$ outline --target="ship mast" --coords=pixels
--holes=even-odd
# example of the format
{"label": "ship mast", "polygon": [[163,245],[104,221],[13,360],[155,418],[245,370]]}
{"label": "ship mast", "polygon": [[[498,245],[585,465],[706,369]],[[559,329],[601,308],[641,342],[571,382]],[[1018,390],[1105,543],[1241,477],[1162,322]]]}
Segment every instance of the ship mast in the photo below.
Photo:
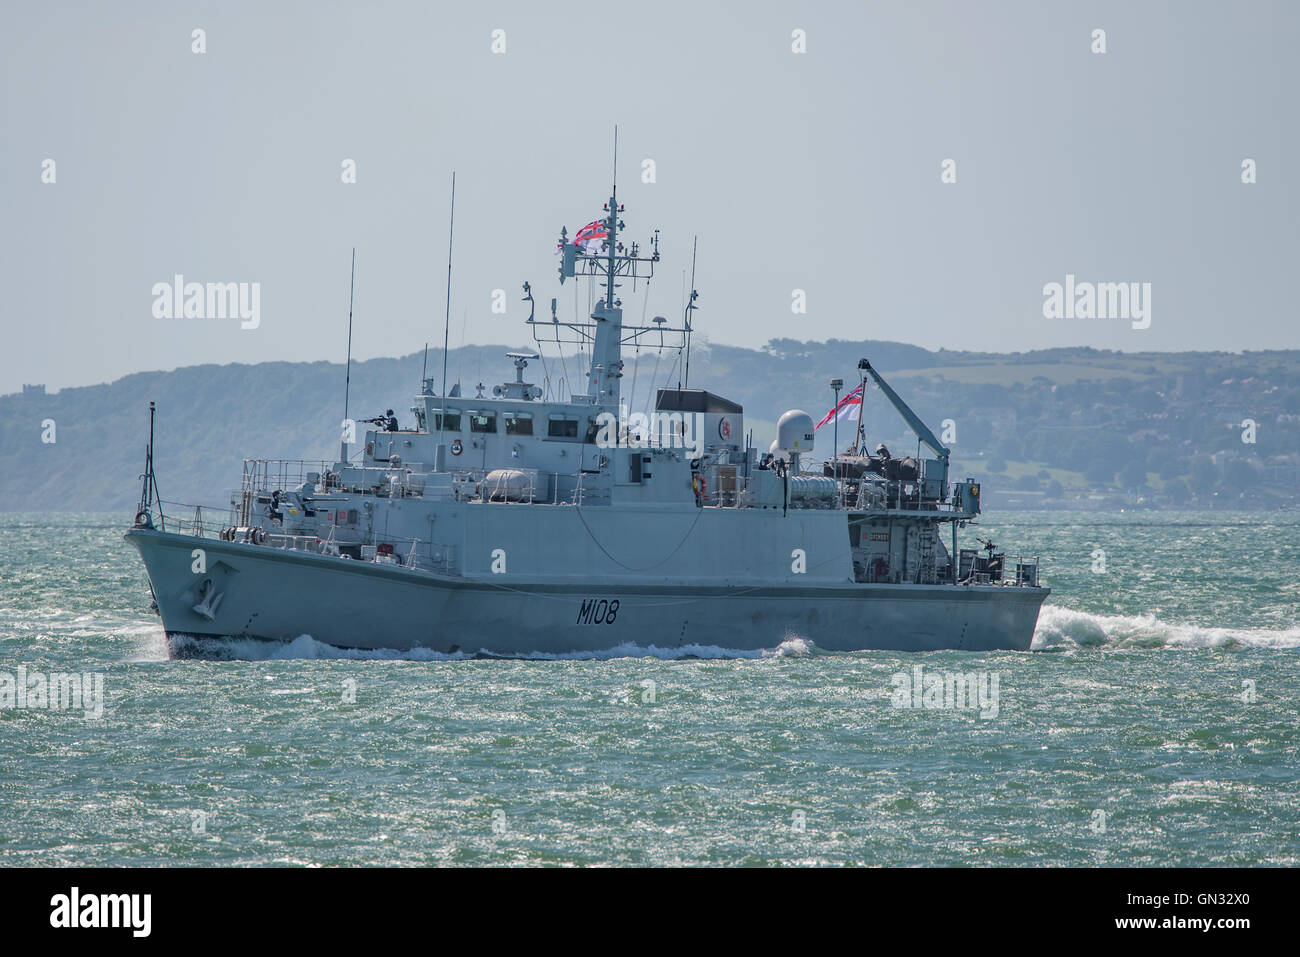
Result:
{"label": "ship mast", "polygon": [[614,294],[615,256],[617,249],[617,234],[620,223],[618,219],[617,190],[617,125],[614,129],[614,150],[611,197],[606,207],[608,214],[606,222],[608,231],[607,250],[608,255],[606,289],[606,308],[612,310],[615,305]]}
{"label": "ship mast", "polygon": [[[625,208],[617,201],[617,127],[615,131],[614,172],[610,197],[604,208],[605,216],[590,225],[603,227],[605,246],[600,252],[583,248],[596,237],[587,238],[580,233],[571,243],[566,229],[562,229],[559,244],[561,259],[559,270],[561,284],[566,278],[582,276],[602,277],[605,292],[590,315],[591,322],[560,323],[553,316],[550,326],[567,328],[574,338],[560,340],[557,334],[553,342],[563,341],[591,346],[591,356],[586,393],[571,398],[597,406],[618,407],[623,364],[621,353],[623,342],[637,342],[652,329],[657,334],[663,331],[660,326],[624,326],[622,302],[616,296],[617,278],[650,281],[659,258],[657,230],[650,242],[650,255],[642,255],[638,244],[633,242],[625,249],[618,238],[625,225],[619,217]],[[534,336],[540,345],[535,321],[530,317],[529,322],[534,325]]]}
{"label": "ship mast", "polygon": [[593,311],[592,317],[596,325],[596,334],[591,356],[591,365],[588,376],[589,386],[588,394],[595,405],[618,405],[620,396],[622,319],[621,302],[615,298],[615,279],[620,261],[618,238],[620,208],[617,202],[617,127],[615,127],[614,142],[614,159],[611,196],[605,207],[606,252],[605,275],[606,292],[603,304]]}

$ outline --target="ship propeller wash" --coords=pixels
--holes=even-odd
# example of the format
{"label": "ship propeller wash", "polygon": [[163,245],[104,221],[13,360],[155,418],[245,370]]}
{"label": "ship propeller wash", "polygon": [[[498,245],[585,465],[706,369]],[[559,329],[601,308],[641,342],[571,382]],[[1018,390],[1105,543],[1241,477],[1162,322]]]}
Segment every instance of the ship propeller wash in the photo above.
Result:
{"label": "ship propeller wash", "polygon": [[[154,480],[152,427],[141,502],[126,539],[140,551],[168,638],[253,638],[285,643],[305,634],[335,647],[519,655],[702,645],[741,650],[770,649],[796,635],[825,650],[1028,649],[1047,589],[1039,584],[1037,560],[1007,561],[993,546],[960,549],[957,530],[980,515],[980,486],[970,479],[949,484],[949,452],[864,358],[857,367],[890,401],[934,457],[894,458],[882,447],[867,455],[860,425],[851,448],[815,463],[813,417],[796,409],[782,415],[773,447],[760,452],[745,431],[742,405],[700,388],[662,386],[647,413],[627,415],[622,395],[625,347],[689,345],[695,293],[678,326],[661,317],[639,324],[625,322],[619,288],[645,286],[659,260],[658,233],[643,247],[619,242],[623,211],[615,187],[601,219],[559,242],[560,280],[590,277],[594,305],[586,319],[536,318],[527,319],[539,352],[510,353],[515,376],[471,398],[428,377],[414,403],[415,428],[399,429],[393,416],[380,417],[355,451],[345,441],[336,462],[248,460],[224,522],[164,516]],[[587,360],[584,381],[526,381],[542,349],[576,343]]]}

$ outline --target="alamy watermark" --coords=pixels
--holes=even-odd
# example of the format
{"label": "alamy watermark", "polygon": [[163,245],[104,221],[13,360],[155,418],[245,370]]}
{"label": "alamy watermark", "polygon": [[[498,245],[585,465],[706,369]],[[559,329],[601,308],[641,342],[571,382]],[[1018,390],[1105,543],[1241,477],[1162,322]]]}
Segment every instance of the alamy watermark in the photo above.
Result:
{"label": "alamy watermark", "polygon": [[104,674],[99,672],[75,673],[29,671],[25,666],[19,665],[15,673],[0,670],[0,710],[81,710],[86,720],[101,719],[104,712]]}
{"label": "alamy watermark", "polygon": [[689,451],[692,458],[698,458],[704,453],[704,413],[661,412],[622,414],[616,416],[612,413],[602,412],[596,418],[597,432],[595,442],[599,448],[680,448]]}
{"label": "alamy watermark", "polygon": [[1049,319],[1110,319],[1131,320],[1131,327],[1136,330],[1149,328],[1151,322],[1152,286],[1151,282],[1077,282],[1074,274],[1067,274],[1064,283],[1050,282],[1043,286],[1043,316]]}
{"label": "alamy watermark", "polygon": [[175,274],[171,283],[159,282],[152,285],[151,293],[154,297],[152,311],[153,317],[162,319],[193,318],[239,319],[241,329],[249,330],[258,328],[260,324],[260,282],[199,283],[185,281],[183,275]]}
{"label": "alamy watermark", "polygon": [[152,895],[147,893],[98,894],[81,892],[80,887],[72,886],[68,894],[56,894],[50,898],[51,912],[49,922],[51,927],[57,929],[100,928],[122,928],[131,930],[133,937],[140,938],[149,937],[151,932]]}
{"label": "alamy watermark", "polygon": [[955,710],[968,709],[977,711],[981,719],[997,719],[999,712],[1000,673],[980,670],[966,673],[954,672],[925,672],[923,665],[914,665],[911,670],[898,671],[890,678],[893,689],[891,703],[894,708],[937,710]]}

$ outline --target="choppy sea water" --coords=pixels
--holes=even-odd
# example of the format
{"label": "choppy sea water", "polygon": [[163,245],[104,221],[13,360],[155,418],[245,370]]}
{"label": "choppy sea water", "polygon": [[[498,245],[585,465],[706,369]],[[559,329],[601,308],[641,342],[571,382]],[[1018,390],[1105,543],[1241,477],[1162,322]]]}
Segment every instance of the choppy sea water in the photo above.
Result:
{"label": "choppy sea water", "polygon": [[[1030,653],[825,654],[800,637],[758,655],[705,646],[669,652],[634,646],[600,657],[509,660],[339,652],[304,636],[285,648],[233,641],[228,660],[170,660],[139,561],[120,536],[130,516],[0,514],[0,705],[5,673],[99,672],[105,681],[102,718],[64,710],[0,707],[0,864],[439,864],[1292,865],[1300,861],[1300,517],[1290,513],[993,514],[981,527],[1011,551],[1042,555],[1044,580],[1053,588]],[[926,674],[957,672],[998,679],[997,709],[898,707],[900,682],[919,665]]]}

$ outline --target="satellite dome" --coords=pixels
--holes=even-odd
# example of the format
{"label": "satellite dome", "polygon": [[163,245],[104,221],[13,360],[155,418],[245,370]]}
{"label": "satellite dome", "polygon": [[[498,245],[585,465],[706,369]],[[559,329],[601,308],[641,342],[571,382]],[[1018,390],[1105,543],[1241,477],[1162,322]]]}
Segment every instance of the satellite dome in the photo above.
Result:
{"label": "satellite dome", "polygon": [[801,410],[788,410],[778,420],[778,433],[776,444],[779,449],[788,453],[805,453],[813,451],[815,430],[812,416]]}

